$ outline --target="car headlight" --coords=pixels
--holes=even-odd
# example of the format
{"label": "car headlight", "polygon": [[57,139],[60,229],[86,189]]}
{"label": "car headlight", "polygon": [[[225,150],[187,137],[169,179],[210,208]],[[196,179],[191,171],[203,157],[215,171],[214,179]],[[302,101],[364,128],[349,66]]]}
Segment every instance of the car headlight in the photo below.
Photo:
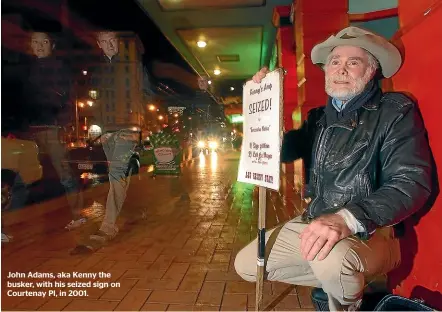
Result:
{"label": "car headlight", "polygon": [[210,141],[209,144],[209,148],[214,149],[216,149],[218,147],[218,143],[215,141]]}
{"label": "car headlight", "polygon": [[199,141],[198,144],[199,149],[200,148],[204,148],[205,146],[205,142],[203,141]]}

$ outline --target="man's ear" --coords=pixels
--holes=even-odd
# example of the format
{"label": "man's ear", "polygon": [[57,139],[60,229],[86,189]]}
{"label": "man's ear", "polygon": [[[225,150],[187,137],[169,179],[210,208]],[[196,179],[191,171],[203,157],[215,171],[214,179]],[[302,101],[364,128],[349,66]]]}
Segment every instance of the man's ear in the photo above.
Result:
{"label": "man's ear", "polygon": [[52,50],[54,50],[56,46],[56,44],[54,42],[52,45]]}

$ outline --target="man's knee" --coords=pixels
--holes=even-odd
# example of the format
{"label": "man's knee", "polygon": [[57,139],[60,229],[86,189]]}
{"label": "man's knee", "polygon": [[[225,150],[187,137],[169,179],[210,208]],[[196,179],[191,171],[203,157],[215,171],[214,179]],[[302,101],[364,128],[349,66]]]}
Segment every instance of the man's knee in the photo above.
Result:
{"label": "man's knee", "polygon": [[241,250],[238,253],[235,259],[234,264],[235,269],[238,275],[242,277],[246,281],[252,282],[256,281],[256,247],[253,254],[253,243],[257,242],[252,242]]}
{"label": "man's knee", "polygon": [[362,273],[363,269],[363,265],[360,258],[357,253],[354,246],[350,243],[342,241],[336,245],[325,259],[320,261],[315,259],[309,263],[314,273],[315,277],[319,280],[322,285],[323,289],[337,299],[343,304],[359,298],[364,288],[364,277]]}

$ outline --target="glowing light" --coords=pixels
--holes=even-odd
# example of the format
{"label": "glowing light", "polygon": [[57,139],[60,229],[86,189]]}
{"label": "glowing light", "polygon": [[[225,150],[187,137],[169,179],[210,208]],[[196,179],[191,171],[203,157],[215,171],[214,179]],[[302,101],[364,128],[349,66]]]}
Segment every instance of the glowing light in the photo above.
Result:
{"label": "glowing light", "polygon": [[93,101],[88,100],[87,103],[90,107],[92,107],[94,103]]}
{"label": "glowing light", "polygon": [[207,46],[207,42],[203,41],[204,40],[201,40],[197,42],[197,45],[199,48],[203,48]]}
{"label": "glowing light", "polygon": [[197,145],[198,145],[199,148],[204,148],[205,146],[205,142],[203,141],[199,141]]}
{"label": "glowing light", "polygon": [[209,80],[208,83],[210,85],[213,83],[211,82],[213,81]]}
{"label": "glowing light", "polygon": [[149,111],[153,111],[157,108],[155,106],[151,104],[151,105],[148,106]]}
{"label": "glowing light", "polygon": [[179,116],[176,112],[174,115],[174,117],[178,117]]}
{"label": "glowing light", "polygon": [[83,108],[85,106],[83,102],[78,102],[78,106],[81,108]]}
{"label": "glowing light", "polygon": [[90,131],[94,132],[98,132],[102,130],[101,129],[98,125],[91,125],[90,127]]}
{"label": "glowing light", "polygon": [[88,71],[87,70],[83,70],[82,73],[85,77],[88,73]]}
{"label": "glowing light", "polygon": [[215,75],[220,75],[221,73],[222,72],[218,69],[215,69],[214,72]]}
{"label": "glowing light", "polygon": [[163,120],[165,118],[161,115],[159,115],[158,118],[159,120]]}
{"label": "glowing light", "polygon": [[216,172],[217,171],[218,163],[218,156],[217,152],[213,151],[212,150],[211,157],[211,170],[212,172]]}
{"label": "glowing light", "polygon": [[218,148],[218,143],[215,141],[210,141],[209,144],[209,148],[213,150]]}
{"label": "glowing light", "polygon": [[204,168],[205,166],[205,157],[203,152],[202,151],[199,155],[199,166],[200,168]]}
{"label": "glowing light", "polygon": [[234,87],[230,87],[230,90],[233,91],[236,89]]}
{"label": "glowing light", "polygon": [[97,99],[98,95],[96,90],[90,90],[89,92],[89,96],[93,99]]}

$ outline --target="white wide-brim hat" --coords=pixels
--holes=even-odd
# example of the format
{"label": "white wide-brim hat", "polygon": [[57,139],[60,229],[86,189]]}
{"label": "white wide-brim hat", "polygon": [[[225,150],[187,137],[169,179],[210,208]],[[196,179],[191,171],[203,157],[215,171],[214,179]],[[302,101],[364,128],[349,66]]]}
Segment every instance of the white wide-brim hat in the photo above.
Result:
{"label": "white wide-brim hat", "polygon": [[391,43],[383,37],[382,37],[364,29],[358,27],[350,26],[331,36],[326,40],[314,46],[311,52],[311,59],[314,64],[326,64],[328,56],[336,46],[354,46],[362,48],[369,52],[378,60],[384,77],[388,78],[394,75],[399,69],[402,63],[402,58],[398,49]]}

